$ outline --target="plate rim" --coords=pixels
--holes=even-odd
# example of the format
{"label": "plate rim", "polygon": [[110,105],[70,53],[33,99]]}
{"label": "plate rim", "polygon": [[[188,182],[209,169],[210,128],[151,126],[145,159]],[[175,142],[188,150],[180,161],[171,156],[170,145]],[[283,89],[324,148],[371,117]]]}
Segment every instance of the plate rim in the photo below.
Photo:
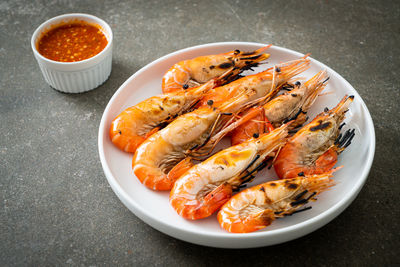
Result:
{"label": "plate rim", "polygon": [[[361,174],[361,178],[348,193],[343,198],[328,209],[313,217],[291,226],[280,229],[276,229],[269,231],[235,234],[224,232],[211,234],[206,231],[201,231],[195,232],[162,222],[157,217],[150,214],[142,207],[130,198],[130,197],[113,175],[106,161],[103,144],[105,135],[108,131],[105,123],[107,115],[113,102],[128,84],[143,72],[162,61],[174,56],[188,51],[202,48],[235,45],[239,46],[250,45],[262,47],[266,44],[251,42],[216,42],[193,46],[178,50],[163,56],[147,64],[128,78],[118,89],[110,99],[105,109],[101,118],[98,135],[98,147],[101,164],[106,177],[110,185],[114,192],[127,208],[147,224],[160,231],[170,236],[192,243],[205,245],[204,242],[197,243],[178,236],[176,233],[170,233],[169,230],[203,238],[205,237],[214,238],[222,238],[229,241],[248,239],[259,239],[277,236],[284,233],[291,233],[316,224],[324,219],[327,221],[311,230],[307,231],[298,236],[293,238],[272,243],[270,245],[288,241],[305,235],[325,225],[332,220],[348,207],[357,196],[367,179],[372,165],[375,153],[376,139],[373,121],[369,111],[365,103],[354,87],[338,73],[328,66],[315,59],[309,57],[312,62],[327,69],[329,73],[335,74],[341,80],[349,87],[353,89],[358,99],[365,110],[367,124],[366,128],[370,130],[370,148],[368,151],[366,166]],[[305,55],[293,50],[273,45],[273,47],[284,52],[297,55],[301,57]],[[258,247],[256,246],[239,246],[237,247]],[[230,247],[228,246],[222,246],[214,245],[218,247]],[[211,243],[206,246],[213,246]],[[262,244],[258,246],[267,246]]]}

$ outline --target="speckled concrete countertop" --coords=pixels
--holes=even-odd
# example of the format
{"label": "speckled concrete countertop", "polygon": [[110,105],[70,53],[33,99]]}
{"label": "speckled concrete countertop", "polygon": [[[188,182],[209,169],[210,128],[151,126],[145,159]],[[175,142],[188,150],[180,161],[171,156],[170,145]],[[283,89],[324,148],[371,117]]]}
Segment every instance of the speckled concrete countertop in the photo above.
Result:
{"label": "speckled concrete countertop", "polygon": [[[265,1],[95,1],[8,1],[0,2],[0,83],[0,199],[0,266],[47,265],[184,265],[203,266],[216,264],[223,265],[358,265],[380,266],[400,263],[399,252],[399,171],[400,123],[399,62],[400,2],[395,1]],[[105,107],[112,95],[125,80],[146,64],[170,52],[190,46],[219,41],[250,41],[271,43],[305,53],[310,52],[313,57],[333,68],[356,88],[366,103],[374,120],[377,140],[375,160],[365,187],[348,209],[326,226],[300,239],[270,247],[242,250],[227,250],[203,247],[176,240],[153,229],[141,221],[125,207],[111,190],[103,173],[98,156],[97,141],[98,126]],[[60,93],[50,88],[43,79],[30,47],[30,38],[36,27],[46,20],[57,15],[72,12],[90,13],[107,21],[113,29],[115,42],[112,75],[106,83],[94,91],[75,95]]]}

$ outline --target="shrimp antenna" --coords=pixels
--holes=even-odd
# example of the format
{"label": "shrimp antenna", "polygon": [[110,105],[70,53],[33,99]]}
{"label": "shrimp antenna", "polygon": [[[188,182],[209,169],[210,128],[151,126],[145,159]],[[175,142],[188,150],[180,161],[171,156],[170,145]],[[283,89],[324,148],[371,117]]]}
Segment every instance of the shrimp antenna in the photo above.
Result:
{"label": "shrimp antenna", "polygon": [[[235,98],[231,101],[224,102],[221,106],[217,107],[222,111],[223,111],[227,110],[231,108],[235,105],[241,102],[245,102],[249,97],[255,94],[253,91],[248,94],[246,94],[246,91],[242,91],[241,93],[234,97]],[[243,109],[241,108],[240,108],[241,110]]]}
{"label": "shrimp antenna", "polygon": [[239,126],[248,121],[251,120],[259,114],[261,107],[258,108],[251,111],[247,114],[236,121],[235,121],[232,123],[231,123],[234,118],[233,116],[230,121],[229,120],[227,124],[226,123],[222,130],[218,133],[210,140],[212,144],[216,144],[217,143],[228,133]]}
{"label": "shrimp antenna", "polygon": [[196,153],[196,155],[200,156],[204,156],[209,154],[212,152],[216,145],[230,130],[225,132],[224,130],[224,134],[220,134],[222,131],[215,135],[221,136],[219,139],[219,137],[215,139],[212,136],[216,129],[217,129],[218,125],[221,120],[222,116],[233,116],[222,126],[223,130],[227,124],[231,123],[234,118],[233,113],[229,113],[223,112],[218,114],[217,118],[213,124],[209,133],[204,142],[200,145],[196,145],[191,149],[192,151],[190,152],[196,152],[198,151],[209,143],[213,144],[209,151],[206,151],[202,153]]}

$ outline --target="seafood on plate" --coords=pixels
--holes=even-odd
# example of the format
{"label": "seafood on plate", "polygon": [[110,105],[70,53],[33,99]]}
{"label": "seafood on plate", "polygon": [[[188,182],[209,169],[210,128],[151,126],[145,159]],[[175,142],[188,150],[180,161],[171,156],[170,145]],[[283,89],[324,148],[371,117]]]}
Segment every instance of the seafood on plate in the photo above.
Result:
{"label": "seafood on plate", "polygon": [[274,165],[275,170],[279,178],[291,178],[304,175],[320,174],[329,171],[336,164],[338,155],[347,147],[350,145],[352,140],[355,135],[355,129],[348,130],[343,134],[339,133],[344,125],[345,114],[348,110],[350,104],[353,102],[354,96],[346,96],[331,110],[327,108],[290,138],[280,151],[275,160]]}
{"label": "seafood on plate", "polygon": [[223,74],[232,67],[240,71],[229,77],[232,79],[242,71],[257,66],[257,64],[269,58],[269,54],[262,53],[272,45],[268,45],[252,52],[243,52],[239,50],[236,50],[221,54],[196,57],[192,59],[182,61],[175,64],[167,71],[162,80],[162,91],[165,93],[183,90],[203,84],[214,78],[216,78]]}
{"label": "seafood on plate", "polygon": [[151,135],[166,125],[178,116],[188,111],[196,105],[206,92],[224,82],[230,74],[237,71],[232,68],[219,77],[211,80],[200,86],[189,89],[185,91],[180,91],[154,96],[147,99],[133,106],[126,109],[122,112],[112,121],[109,133],[110,138],[114,145],[124,151],[134,153],[139,145]]}
{"label": "seafood on plate", "polygon": [[186,171],[175,183],[173,188],[170,193],[170,203],[179,215],[187,219],[194,220],[204,218],[209,216],[219,209],[222,205],[230,199],[232,195],[232,191],[237,189],[243,184],[252,180],[257,172],[264,168],[267,164],[266,158],[281,147],[286,141],[286,137],[288,133],[288,125],[283,125],[270,133],[262,135],[258,138],[253,138],[239,145],[228,148],[217,153]]}
{"label": "seafood on plate", "polygon": [[235,123],[230,123],[235,117],[235,113],[242,111],[253,105],[270,99],[279,90],[278,86],[308,68],[310,60],[302,58],[284,66],[280,72],[275,74],[273,69],[253,75],[244,77],[235,81],[232,90],[227,88],[231,83],[222,87],[217,87],[230,92],[229,98],[226,94],[223,102],[221,95],[215,96],[215,101],[208,99],[205,105],[191,112],[181,115],[168,125],[145,140],[135,153],[132,163],[135,176],[145,185],[154,190],[170,190],[179,174],[192,166],[191,161],[184,158],[191,157],[198,157],[207,155],[221,138],[234,128],[254,117],[257,111],[248,114]]}
{"label": "seafood on plate", "polygon": [[222,228],[233,233],[246,233],[256,231],[264,228],[271,224],[275,219],[294,214],[311,208],[312,207],[300,208],[310,201],[314,200],[317,195],[334,185],[334,180],[331,179],[333,170],[329,172],[318,175],[314,175],[303,177],[298,177],[268,182],[246,189],[235,195],[228,201],[223,206],[218,213],[217,218]]}
{"label": "seafood on plate", "polygon": [[293,121],[290,127],[295,128],[303,124],[307,119],[306,113],[314,103],[318,96],[325,87],[328,79],[326,71],[320,71],[312,78],[303,84],[298,81],[291,86],[287,85],[283,88],[290,91],[276,97],[263,105],[263,108],[258,116],[251,120],[234,129],[231,134],[231,141],[232,145],[238,144],[254,136],[256,136],[269,131],[289,121]]}

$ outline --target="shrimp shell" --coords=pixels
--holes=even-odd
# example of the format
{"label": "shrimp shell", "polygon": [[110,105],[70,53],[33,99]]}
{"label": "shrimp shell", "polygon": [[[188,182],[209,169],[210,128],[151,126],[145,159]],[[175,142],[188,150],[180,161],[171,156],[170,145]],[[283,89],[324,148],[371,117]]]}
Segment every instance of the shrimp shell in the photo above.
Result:
{"label": "shrimp shell", "polygon": [[241,92],[248,91],[249,89],[264,88],[271,88],[277,88],[288,82],[292,78],[309,68],[310,60],[305,57],[300,59],[280,64],[280,68],[270,68],[264,71],[251,75],[246,76],[221,87],[214,88],[208,91],[201,100],[199,104],[201,106],[205,106],[211,100],[215,105],[219,105],[229,99]]}
{"label": "shrimp shell", "polygon": [[262,53],[272,45],[269,45],[251,52],[242,52],[238,50],[216,55],[201,56],[192,59],[179,62],[172,66],[165,74],[162,81],[162,89],[164,93],[172,92],[181,90],[201,85],[202,84],[225,73],[227,69],[232,68],[240,70],[240,71],[229,78],[234,79],[239,72],[242,71],[257,66],[258,63],[269,58],[269,54],[264,54]]}
{"label": "shrimp shell", "polygon": [[271,224],[276,218],[280,218],[301,211],[312,208],[298,209],[311,200],[315,200],[315,196],[333,186],[335,182],[331,179],[332,175],[332,171],[324,174],[305,177],[298,177],[290,179],[281,180],[268,182],[246,189],[232,197],[228,202],[226,202],[219,212],[217,218],[222,228],[233,233],[246,233],[256,231],[264,228]]}

